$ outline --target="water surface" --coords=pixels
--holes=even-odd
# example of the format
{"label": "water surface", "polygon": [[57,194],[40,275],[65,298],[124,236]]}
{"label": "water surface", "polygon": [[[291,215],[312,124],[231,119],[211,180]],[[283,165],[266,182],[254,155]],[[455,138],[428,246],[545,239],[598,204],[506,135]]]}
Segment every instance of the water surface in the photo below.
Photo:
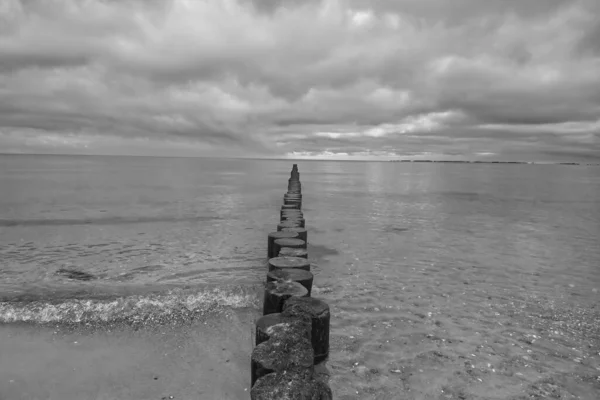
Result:
{"label": "water surface", "polygon": [[[309,251],[315,275],[315,295],[327,300],[332,307],[331,385],[338,399],[470,399],[567,398],[597,399],[600,395],[599,293],[600,287],[600,168],[592,166],[338,162],[298,162],[303,188],[303,207],[309,233]],[[250,317],[235,319],[247,323],[257,312],[265,272],[266,234],[274,230],[292,162],[286,161],[108,157],[0,156],[0,322],[12,324],[0,334],[15,336],[15,323],[104,323],[123,318],[163,324],[165,320],[209,316],[214,309],[236,310]]]}

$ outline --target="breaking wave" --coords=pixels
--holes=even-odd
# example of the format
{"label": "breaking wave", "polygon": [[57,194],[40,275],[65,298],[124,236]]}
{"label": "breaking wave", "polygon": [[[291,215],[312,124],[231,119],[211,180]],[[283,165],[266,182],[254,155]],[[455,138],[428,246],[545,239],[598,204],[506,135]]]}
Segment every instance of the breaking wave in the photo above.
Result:
{"label": "breaking wave", "polygon": [[158,324],[189,320],[220,308],[234,308],[257,307],[259,303],[258,286],[225,286],[220,287],[193,289],[174,289],[167,292],[154,294],[140,294],[108,299],[104,298],[84,298],[52,300],[48,299],[29,299],[25,301],[14,300],[0,302],[0,323],[12,323],[23,322],[41,324],[55,323],[76,324],[98,324],[119,322],[134,323],[154,323]]}

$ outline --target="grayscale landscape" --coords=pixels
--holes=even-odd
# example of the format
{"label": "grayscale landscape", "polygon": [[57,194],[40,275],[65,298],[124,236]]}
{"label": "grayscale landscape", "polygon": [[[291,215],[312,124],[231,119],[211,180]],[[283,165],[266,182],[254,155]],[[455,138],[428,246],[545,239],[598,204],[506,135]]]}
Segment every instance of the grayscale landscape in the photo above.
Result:
{"label": "grayscale landscape", "polygon": [[[285,220],[308,235],[297,252],[307,257],[314,280],[311,295],[330,307],[327,360],[308,367],[338,400],[455,399],[469,400],[600,399],[600,2],[596,0],[301,0],[0,0],[0,400],[175,399],[276,399],[252,390],[251,359],[257,348],[257,322],[263,315],[269,261],[267,238]],[[292,398],[316,400],[299,392]]]}

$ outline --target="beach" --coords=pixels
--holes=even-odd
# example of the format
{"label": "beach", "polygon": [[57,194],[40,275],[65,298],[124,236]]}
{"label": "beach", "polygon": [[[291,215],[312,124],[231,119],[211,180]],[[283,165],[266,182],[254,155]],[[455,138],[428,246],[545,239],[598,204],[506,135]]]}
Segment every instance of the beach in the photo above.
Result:
{"label": "beach", "polygon": [[[600,394],[600,249],[600,176],[595,166],[340,162],[299,162],[303,187],[303,210],[308,229],[308,254],[315,280],[312,296],[325,300],[331,307],[331,348],[326,370],[335,399],[597,399]],[[260,315],[268,233],[276,229],[283,190],[280,184],[289,176],[290,161],[186,159],[139,157],[0,157],[0,222],[0,399],[248,399],[254,321]]]}
{"label": "beach", "polygon": [[85,327],[39,327],[12,325],[0,327],[0,375],[2,379],[1,399],[237,399],[248,398],[250,379],[248,371],[249,357],[252,348],[251,313],[238,313],[228,310],[212,314],[192,323],[135,328],[124,325],[92,330]]}

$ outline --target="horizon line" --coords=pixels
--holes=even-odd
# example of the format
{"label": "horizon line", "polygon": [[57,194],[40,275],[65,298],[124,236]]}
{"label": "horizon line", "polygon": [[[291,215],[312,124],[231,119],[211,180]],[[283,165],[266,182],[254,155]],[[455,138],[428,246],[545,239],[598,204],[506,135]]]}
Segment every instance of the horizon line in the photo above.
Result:
{"label": "horizon line", "polygon": [[281,156],[279,157],[255,157],[233,156],[189,155],[153,155],[119,154],[83,154],[61,153],[26,153],[0,152],[0,156],[33,156],[88,157],[135,157],[158,158],[185,158],[232,159],[255,160],[282,161],[325,161],[348,162],[405,162],[410,163],[414,162],[421,163],[462,163],[495,164],[517,164],[540,165],[591,165],[595,166],[600,165],[600,163],[572,161],[513,161],[470,159],[439,159],[405,158],[391,159],[388,157],[385,159],[346,159],[324,158],[298,158]]}

